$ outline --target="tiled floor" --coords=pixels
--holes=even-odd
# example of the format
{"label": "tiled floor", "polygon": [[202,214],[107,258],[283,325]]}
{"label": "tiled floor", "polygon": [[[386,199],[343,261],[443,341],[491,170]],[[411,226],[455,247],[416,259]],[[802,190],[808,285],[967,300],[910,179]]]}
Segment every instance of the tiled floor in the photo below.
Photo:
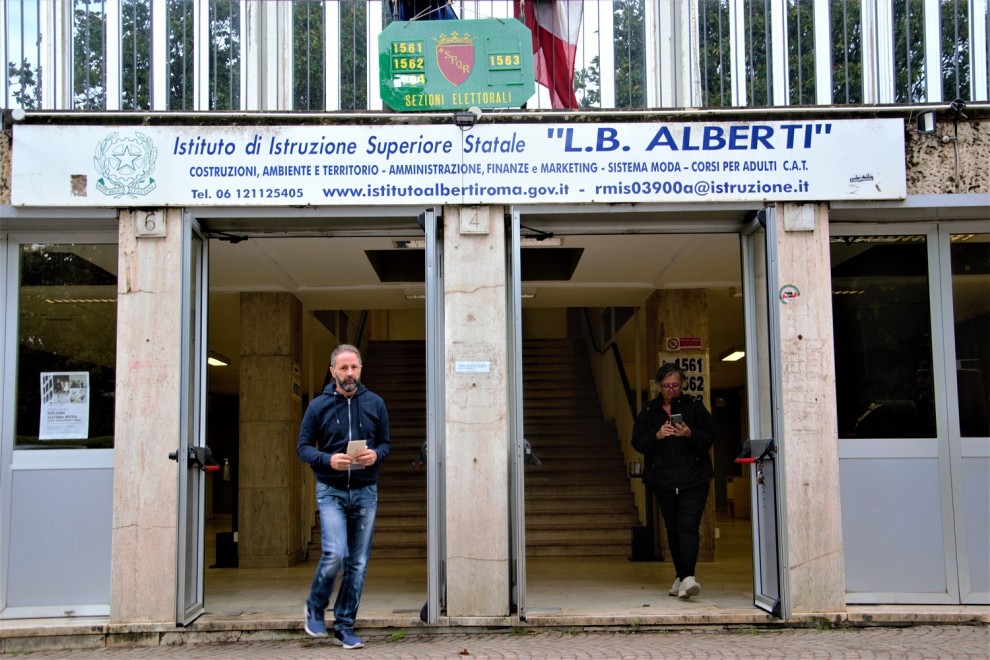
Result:
{"label": "tiled floor", "polygon": [[[670,562],[633,562],[623,559],[583,558],[527,558],[526,609],[527,621],[564,625],[578,617],[581,621],[620,619],[632,621],[668,620],[672,617],[706,618],[763,616],[753,605],[750,523],[746,520],[721,519],[717,524],[721,536],[716,542],[716,561],[698,564],[698,579],[704,588],[701,595],[686,602],[666,595],[674,576]],[[222,623],[231,619],[248,620],[291,621],[300,619],[317,558],[286,569],[253,569],[207,568],[205,590],[205,610],[201,623]],[[426,562],[409,560],[375,560],[373,555],[358,620],[368,625],[398,626],[416,623],[427,594]]]}

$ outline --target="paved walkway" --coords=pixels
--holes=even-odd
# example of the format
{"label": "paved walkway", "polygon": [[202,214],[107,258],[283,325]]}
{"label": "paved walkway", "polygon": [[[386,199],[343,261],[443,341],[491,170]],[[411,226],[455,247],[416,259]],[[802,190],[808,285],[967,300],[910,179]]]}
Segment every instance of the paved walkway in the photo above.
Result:
{"label": "paved walkway", "polygon": [[521,634],[505,633],[407,635],[397,631],[389,636],[368,638],[366,649],[345,650],[325,640],[266,641],[146,648],[118,648],[33,652],[29,658],[69,658],[73,659],[130,658],[276,659],[337,658],[399,660],[484,658],[493,660],[564,659],[748,658],[854,658],[860,660],[879,658],[990,658],[990,626],[921,625],[906,627],[847,628],[839,629],[719,629],[653,632],[568,632],[545,630]]}

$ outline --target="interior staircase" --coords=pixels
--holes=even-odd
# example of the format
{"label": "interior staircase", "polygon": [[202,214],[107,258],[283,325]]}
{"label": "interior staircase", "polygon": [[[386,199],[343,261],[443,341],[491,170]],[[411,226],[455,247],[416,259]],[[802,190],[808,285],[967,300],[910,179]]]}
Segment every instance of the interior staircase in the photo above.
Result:
{"label": "interior staircase", "polygon": [[[540,340],[523,341],[524,434],[542,465],[525,464],[526,547],[528,556],[630,556],[631,528],[637,524],[637,514],[613,424],[603,419],[585,347],[580,340]],[[363,382],[386,400],[391,424],[392,450],[379,479],[379,503],[373,552],[376,558],[425,558],[427,545],[426,492],[426,467],[419,464],[421,447],[426,438],[426,358],[424,341],[371,341],[364,354]],[[320,549],[319,529],[315,529],[309,556],[318,556]]]}

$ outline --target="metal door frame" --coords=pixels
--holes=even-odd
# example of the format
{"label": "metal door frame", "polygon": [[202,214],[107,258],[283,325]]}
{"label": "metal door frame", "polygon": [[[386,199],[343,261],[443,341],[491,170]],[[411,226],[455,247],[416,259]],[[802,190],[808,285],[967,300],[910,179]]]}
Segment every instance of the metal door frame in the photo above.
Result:
{"label": "metal door frame", "polygon": [[[0,289],[3,314],[0,349],[0,389],[3,393],[0,417],[0,538],[0,619],[63,617],[67,609],[73,610],[76,616],[108,616],[110,611],[108,586],[107,602],[85,603],[65,603],[9,607],[11,522],[13,507],[13,473],[19,470],[110,470],[111,476],[114,468],[114,449],[50,449],[39,451],[14,449],[14,436],[16,432],[16,399],[9,394],[17,391],[18,307],[12,304],[19,301],[19,250],[21,245],[35,243],[111,244],[117,246],[118,240],[116,213],[112,215],[103,210],[87,213],[46,209],[42,211],[18,209],[3,205],[3,217],[0,221],[0,268],[4,281]],[[89,221],[84,229],[72,229],[72,223],[82,217]]]}
{"label": "metal door frame", "polygon": [[990,233],[986,223],[973,222],[963,223],[942,222],[938,224],[936,235],[938,258],[937,281],[939,287],[934,302],[940,312],[941,333],[933,332],[933,340],[940,335],[942,348],[933,345],[933,363],[941,362],[940,371],[944,372],[943,401],[936,404],[944,407],[947,435],[952,528],[955,532],[955,561],[959,603],[977,605],[990,603],[990,592],[974,591],[971,574],[974,558],[970,556],[968,538],[971,531],[967,523],[966,488],[964,466],[965,459],[977,459],[990,457],[990,445],[985,438],[963,436],[960,428],[958,379],[945,367],[957,364],[955,321],[953,290],[954,285],[950,249],[952,235],[965,233],[984,234]]}
{"label": "metal door frame", "polygon": [[180,436],[177,457],[178,500],[177,507],[176,622],[179,626],[187,625],[204,612],[205,542],[205,472],[200,465],[189,465],[189,452],[205,446],[206,364],[206,333],[208,289],[208,257],[207,242],[198,223],[187,213],[182,213],[182,245],[181,283],[182,289],[182,331],[180,359]]}
{"label": "metal door frame", "polygon": [[[790,617],[787,549],[784,465],[783,416],[781,401],[782,381],[780,362],[780,333],[779,308],[774,303],[779,278],[776,242],[776,215],[773,206],[759,210],[754,220],[740,232],[745,319],[744,324],[747,361],[747,404],[750,442],[760,445],[759,453],[768,450],[759,468],[751,465],[752,534],[753,538],[754,605],[778,617]],[[766,520],[760,513],[760,502],[771,505],[772,520]],[[754,243],[763,237],[764,262],[759,264],[759,246]],[[756,477],[758,468],[769,483],[759,484]],[[769,396],[768,411],[762,403],[761,396]],[[758,270],[764,272],[765,282],[761,283],[757,275]],[[777,594],[768,588],[775,580]],[[760,328],[761,321],[766,321],[766,329]],[[775,561],[777,566],[766,565]]]}
{"label": "metal door frame", "polygon": [[524,457],[522,344],[520,211],[513,209],[507,220],[509,241],[506,247],[506,275],[507,355],[508,374],[506,379],[510,437],[509,473],[510,481],[510,603],[520,621],[525,621],[527,614],[526,568],[525,497]]}
{"label": "metal door frame", "polygon": [[444,463],[445,452],[444,315],[443,255],[442,217],[438,216],[435,209],[429,209],[419,216],[425,233],[425,263],[427,403],[427,599],[423,621],[431,625],[437,625],[446,607],[445,555],[445,486]]}
{"label": "metal door frame", "polygon": [[983,438],[961,438],[958,411],[958,388],[954,367],[956,360],[953,291],[950,253],[951,235],[961,233],[988,233],[985,222],[951,219],[923,222],[838,222],[830,224],[830,237],[866,235],[895,235],[918,236],[924,239],[928,263],[926,270],[931,337],[931,361],[936,423],[935,436],[930,438],[840,438],[838,442],[840,466],[845,462],[862,459],[935,459],[938,478],[937,491],[941,499],[939,525],[944,563],[941,571],[945,581],[945,590],[913,591],[903,590],[846,592],[846,603],[851,604],[885,602],[946,605],[961,604],[985,605],[990,594],[972,590],[965,502],[963,458],[982,458],[990,454],[990,447]]}

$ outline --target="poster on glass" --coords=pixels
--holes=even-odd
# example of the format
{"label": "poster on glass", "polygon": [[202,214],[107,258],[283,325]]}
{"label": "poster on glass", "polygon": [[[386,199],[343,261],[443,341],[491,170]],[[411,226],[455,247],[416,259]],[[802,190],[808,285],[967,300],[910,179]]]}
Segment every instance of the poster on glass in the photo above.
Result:
{"label": "poster on glass", "polygon": [[39,440],[74,439],[88,439],[89,421],[89,372],[44,372],[40,375],[41,383],[41,403],[39,433]]}

